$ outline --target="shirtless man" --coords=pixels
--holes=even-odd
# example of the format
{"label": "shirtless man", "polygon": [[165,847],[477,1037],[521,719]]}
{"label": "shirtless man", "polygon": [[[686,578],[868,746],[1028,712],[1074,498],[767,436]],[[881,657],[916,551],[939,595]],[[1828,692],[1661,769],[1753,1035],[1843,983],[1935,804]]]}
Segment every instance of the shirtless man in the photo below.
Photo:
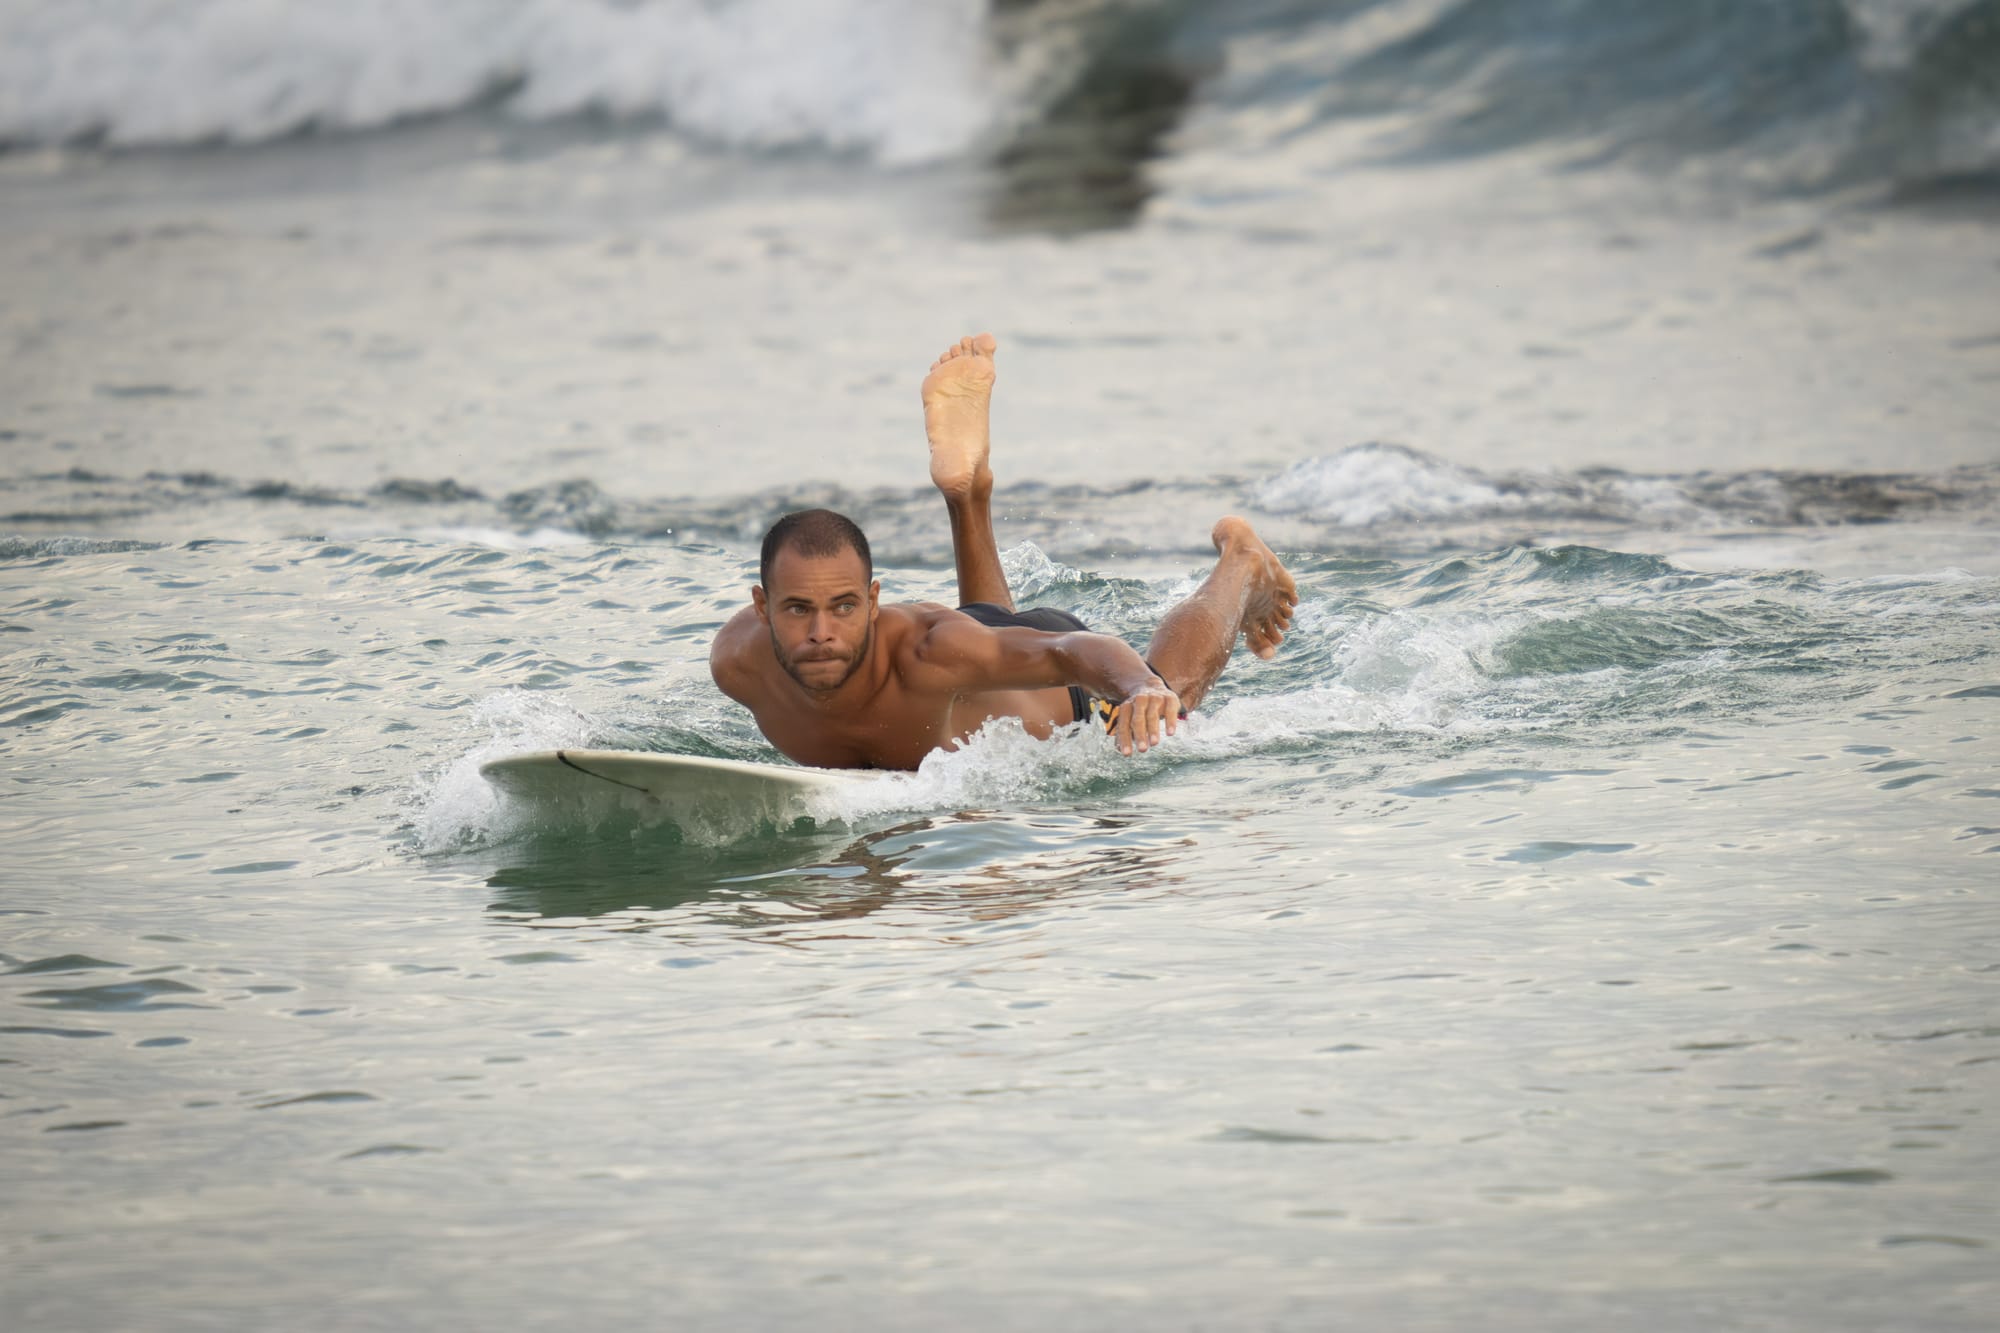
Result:
{"label": "shirtless man", "polygon": [[921,390],[933,478],[950,516],[961,608],[928,603],[881,605],[866,539],[850,520],[825,509],[787,515],[767,535],[752,601],[719,631],[710,654],[713,679],[726,694],[749,708],[764,735],[784,754],[808,766],[914,769],[931,750],[958,744],[992,717],[1016,717],[1038,738],[1088,716],[1100,717],[1127,756],[1161,742],[1218,678],[1240,636],[1258,657],[1271,658],[1284,637],[1298,600],[1294,580],[1242,517],[1224,517],[1212,529],[1219,562],[1200,589],[1165,615],[1144,658],[1116,637],[1090,632],[1068,612],[1046,608],[1017,613],[1000,562],[990,517],[989,414],[996,340],[984,334],[962,339],[933,364]]}

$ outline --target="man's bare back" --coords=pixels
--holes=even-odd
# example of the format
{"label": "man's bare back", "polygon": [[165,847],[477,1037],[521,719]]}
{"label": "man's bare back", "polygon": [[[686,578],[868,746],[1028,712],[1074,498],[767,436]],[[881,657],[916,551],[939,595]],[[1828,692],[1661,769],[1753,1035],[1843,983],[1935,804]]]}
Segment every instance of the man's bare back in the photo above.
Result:
{"label": "man's bare back", "polygon": [[[1111,635],[984,624],[964,612],[930,603],[881,606],[865,538],[847,519],[824,510],[786,516],[766,539],[761,584],[752,589],[752,601],[719,631],[711,653],[711,672],[723,692],[747,706],[771,743],[797,762],[823,767],[915,768],[931,750],[955,745],[994,717],[1014,717],[1039,738],[1079,718],[1071,688],[1118,705],[1112,732],[1124,753],[1141,752],[1175,730],[1180,710],[1205,696],[1240,636],[1263,658],[1272,655],[1289,625],[1298,594],[1289,573],[1242,519],[1224,518],[1211,534],[1221,558],[1206,583],[1164,619],[1145,658]],[[989,335],[962,339],[935,362],[921,389],[934,478],[950,515],[961,602],[987,604],[986,618],[1003,622],[1014,609],[991,530],[988,424],[995,344]]]}

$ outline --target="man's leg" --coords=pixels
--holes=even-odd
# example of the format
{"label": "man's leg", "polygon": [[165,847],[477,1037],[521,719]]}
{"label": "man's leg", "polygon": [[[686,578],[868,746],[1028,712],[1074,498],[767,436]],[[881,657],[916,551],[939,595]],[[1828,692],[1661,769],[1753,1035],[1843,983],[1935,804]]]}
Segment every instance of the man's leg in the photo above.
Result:
{"label": "man's leg", "polygon": [[989,465],[989,411],[995,372],[993,356],[997,345],[990,333],[960,339],[934,362],[921,390],[933,482],[944,497],[949,515],[961,604],[986,601],[1012,611],[1013,601],[1001,564],[992,527],[990,504],[994,478]]}
{"label": "man's leg", "polygon": [[1298,600],[1295,581],[1244,518],[1226,517],[1217,522],[1211,536],[1220,556],[1214,571],[1196,592],[1166,614],[1148,648],[1147,661],[1180,697],[1182,708],[1191,710],[1205,697],[1225,666],[1240,635],[1259,658],[1270,658],[1285,636]]}

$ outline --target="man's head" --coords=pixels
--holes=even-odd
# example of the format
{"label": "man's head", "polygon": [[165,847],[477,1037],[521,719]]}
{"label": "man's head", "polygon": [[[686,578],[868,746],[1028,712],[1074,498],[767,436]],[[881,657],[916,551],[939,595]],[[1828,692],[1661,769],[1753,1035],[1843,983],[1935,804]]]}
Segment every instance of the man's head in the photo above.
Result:
{"label": "man's head", "polygon": [[878,609],[879,585],[872,580],[872,559],[865,536],[851,520],[830,510],[815,509],[785,515],[770,529],[763,542],[760,571],[762,585],[752,589],[753,604],[768,627],[777,660],[798,684],[812,692],[829,692],[842,686],[867,660]]}
{"label": "man's head", "polygon": [[862,582],[872,581],[872,557],[867,539],[860,528],[850,518],[831,510],[821,508],[793,512],[782,517],[767,531],[762,544],[760,574],[762,585],[769,591],[773,576],[774,559],[783,550],[794,549],[800,554],[814,559],[837,556],[844,551],[853,551],[860,561]]}

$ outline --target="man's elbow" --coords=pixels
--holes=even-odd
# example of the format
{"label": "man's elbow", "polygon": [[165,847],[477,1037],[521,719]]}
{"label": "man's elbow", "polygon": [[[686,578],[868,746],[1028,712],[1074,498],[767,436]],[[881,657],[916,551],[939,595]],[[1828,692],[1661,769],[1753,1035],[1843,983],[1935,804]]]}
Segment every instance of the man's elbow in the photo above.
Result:
{"label": "man's elbow", "polygon": [[1106,653],[1105,636],[1089,631],[1073,631],[1061,634],[1049,646],[1050,654],[1064,683],[1075,683],[1087,676],[1097,674],[1103,667]]}

